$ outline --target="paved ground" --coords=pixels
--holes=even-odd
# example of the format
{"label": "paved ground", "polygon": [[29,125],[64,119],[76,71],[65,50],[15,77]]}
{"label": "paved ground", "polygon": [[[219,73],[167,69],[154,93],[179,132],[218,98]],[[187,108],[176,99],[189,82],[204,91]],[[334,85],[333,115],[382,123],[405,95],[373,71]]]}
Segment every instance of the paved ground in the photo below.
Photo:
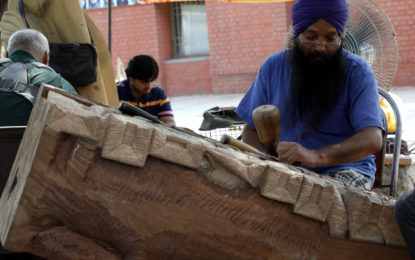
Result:
{"label": "paved ground", "polygon": [[197,131],[201,124],[203,120],[203,112],[207,110],[216,106],[223,107],[234,106],[236,107],[239,103],[244,94],[224,94],[220,95],[200,95],[186,96],[170,97],[171,101],[173,110],[175,116],[176,124],[180,126],[189,128],[195,131]]}
{"label": "paved ground", "polygon": [[[181,96],[171,97],[172,106],[174,111],[176,122],[178,126],[186,127],[191,129],[197,131],[203,120],[203,112],[208,109],[217,106],[221,107],[232,106],[237,106],[243,95],[243,93],[239,94],[206,95]],[[410,143],[415,142],[415,86],[411,87],[397,87],[391,89],[391,93],[399,107],[402,118],[402,125],[403,131],[402,138],[410,142]]]}
{"label": "paved ground", "polygon": [[392,88],[391,93],[396,94],[398,97],[398,99],[395,98],[399,107],[402,118],[403,133],[402,135],[403,139],[411,142],[415,142],[415,86],[413,87]]}

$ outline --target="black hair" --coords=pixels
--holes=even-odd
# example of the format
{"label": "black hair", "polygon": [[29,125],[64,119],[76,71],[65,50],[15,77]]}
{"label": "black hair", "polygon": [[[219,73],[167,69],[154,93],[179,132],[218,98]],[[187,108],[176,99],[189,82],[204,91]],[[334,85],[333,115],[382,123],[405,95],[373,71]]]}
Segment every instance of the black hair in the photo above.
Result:
{"label": "black hair", "polygon": [[[316,129],[326,118],[327,114],[337,102],[344,88],[344,81],[346,70],[345,61],[342,44],[335,53],[329,55],[315,51],[307,54],[299,47],[298,41],[294,41],[294,46],[291,53],[290,62],[293,71],[292,75],[289,100],[290,104],[289,118],[298,120],[299,119],[306,121],[302,134],[308,134],[307,131],[311,129]],[[311,65],[310,61],[312,57],[320,57],[323,61]],[[291,124],[295,124],[295,120],[291,120]]]}
{"label": "black hair", "polygon": [[132,78],[140,80],[144,82],[150,82],[156,80],[158,76],[159,72],[159,68],[157,62],[151,56],[147,55],[137,55],[130,60],[125,71],[127,76],[128,77],[132,77]]}

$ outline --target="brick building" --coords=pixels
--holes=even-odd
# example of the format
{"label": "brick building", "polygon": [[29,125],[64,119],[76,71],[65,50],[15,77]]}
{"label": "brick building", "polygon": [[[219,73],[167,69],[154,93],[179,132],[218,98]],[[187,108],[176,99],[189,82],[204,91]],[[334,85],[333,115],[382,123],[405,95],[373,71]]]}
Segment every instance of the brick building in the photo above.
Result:
{"label": "brick building", "polygon": [[[165,89],[169,95],[179,95],[217,93],[232,93],[245,92],[252,82],[260,66],[269,55],[283,49],[288,29],[291,23],[290,10],[293,2],[259,3],[232,3],[208,1],[204,2],[142,4],[112,7],[112,53],[114,69],[119,57],[125,66],[130,58],[140,53],[152,55],[159,62],[160,70],[159,85]],[[398,69],[393,86],[415,85],[415,34],[409,32],[415,21],[415,0],[375,0],[376,4],[387,14],[396,31],[399,47]],[[91,9],[87,11],[107,38],[108,18],[107,8]]]}

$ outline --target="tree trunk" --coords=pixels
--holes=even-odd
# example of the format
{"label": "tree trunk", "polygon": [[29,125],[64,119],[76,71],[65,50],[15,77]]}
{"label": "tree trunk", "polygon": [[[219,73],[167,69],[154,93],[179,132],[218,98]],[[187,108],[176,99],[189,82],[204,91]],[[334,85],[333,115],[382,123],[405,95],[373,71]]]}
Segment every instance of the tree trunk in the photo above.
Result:
{"label": "tree trunk", "polygon": [[139,117],[124,116],[114,108],[102,106],[52,87],[44,86],[37,100],[0,202],[0,239],[5,248],[17,252],[28,252],[51,259],[313,259],[410,259],[409,254],[393,216],[394,199],[378,194],[346,186],[333,180],[302,169],[275,162],[266,161],[251,154],[240,152],[209,139],[195,137]]}

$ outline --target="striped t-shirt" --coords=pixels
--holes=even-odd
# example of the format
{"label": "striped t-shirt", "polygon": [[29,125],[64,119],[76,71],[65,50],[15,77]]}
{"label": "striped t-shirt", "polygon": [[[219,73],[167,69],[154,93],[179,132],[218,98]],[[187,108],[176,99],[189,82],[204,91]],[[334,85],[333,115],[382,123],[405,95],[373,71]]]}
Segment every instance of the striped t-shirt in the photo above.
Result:
{"label": "striped t-shirt", "polygon": [[151,90],[149,94],[142,95],[139,100],[136,100],[131,91],[129,87],[128,79],[117,84],[117,88],[119,100],[136,106],[157,117],[172,116],[173,118],[173,114],[169,98],[168,98],[163,89],[155,85]]}

